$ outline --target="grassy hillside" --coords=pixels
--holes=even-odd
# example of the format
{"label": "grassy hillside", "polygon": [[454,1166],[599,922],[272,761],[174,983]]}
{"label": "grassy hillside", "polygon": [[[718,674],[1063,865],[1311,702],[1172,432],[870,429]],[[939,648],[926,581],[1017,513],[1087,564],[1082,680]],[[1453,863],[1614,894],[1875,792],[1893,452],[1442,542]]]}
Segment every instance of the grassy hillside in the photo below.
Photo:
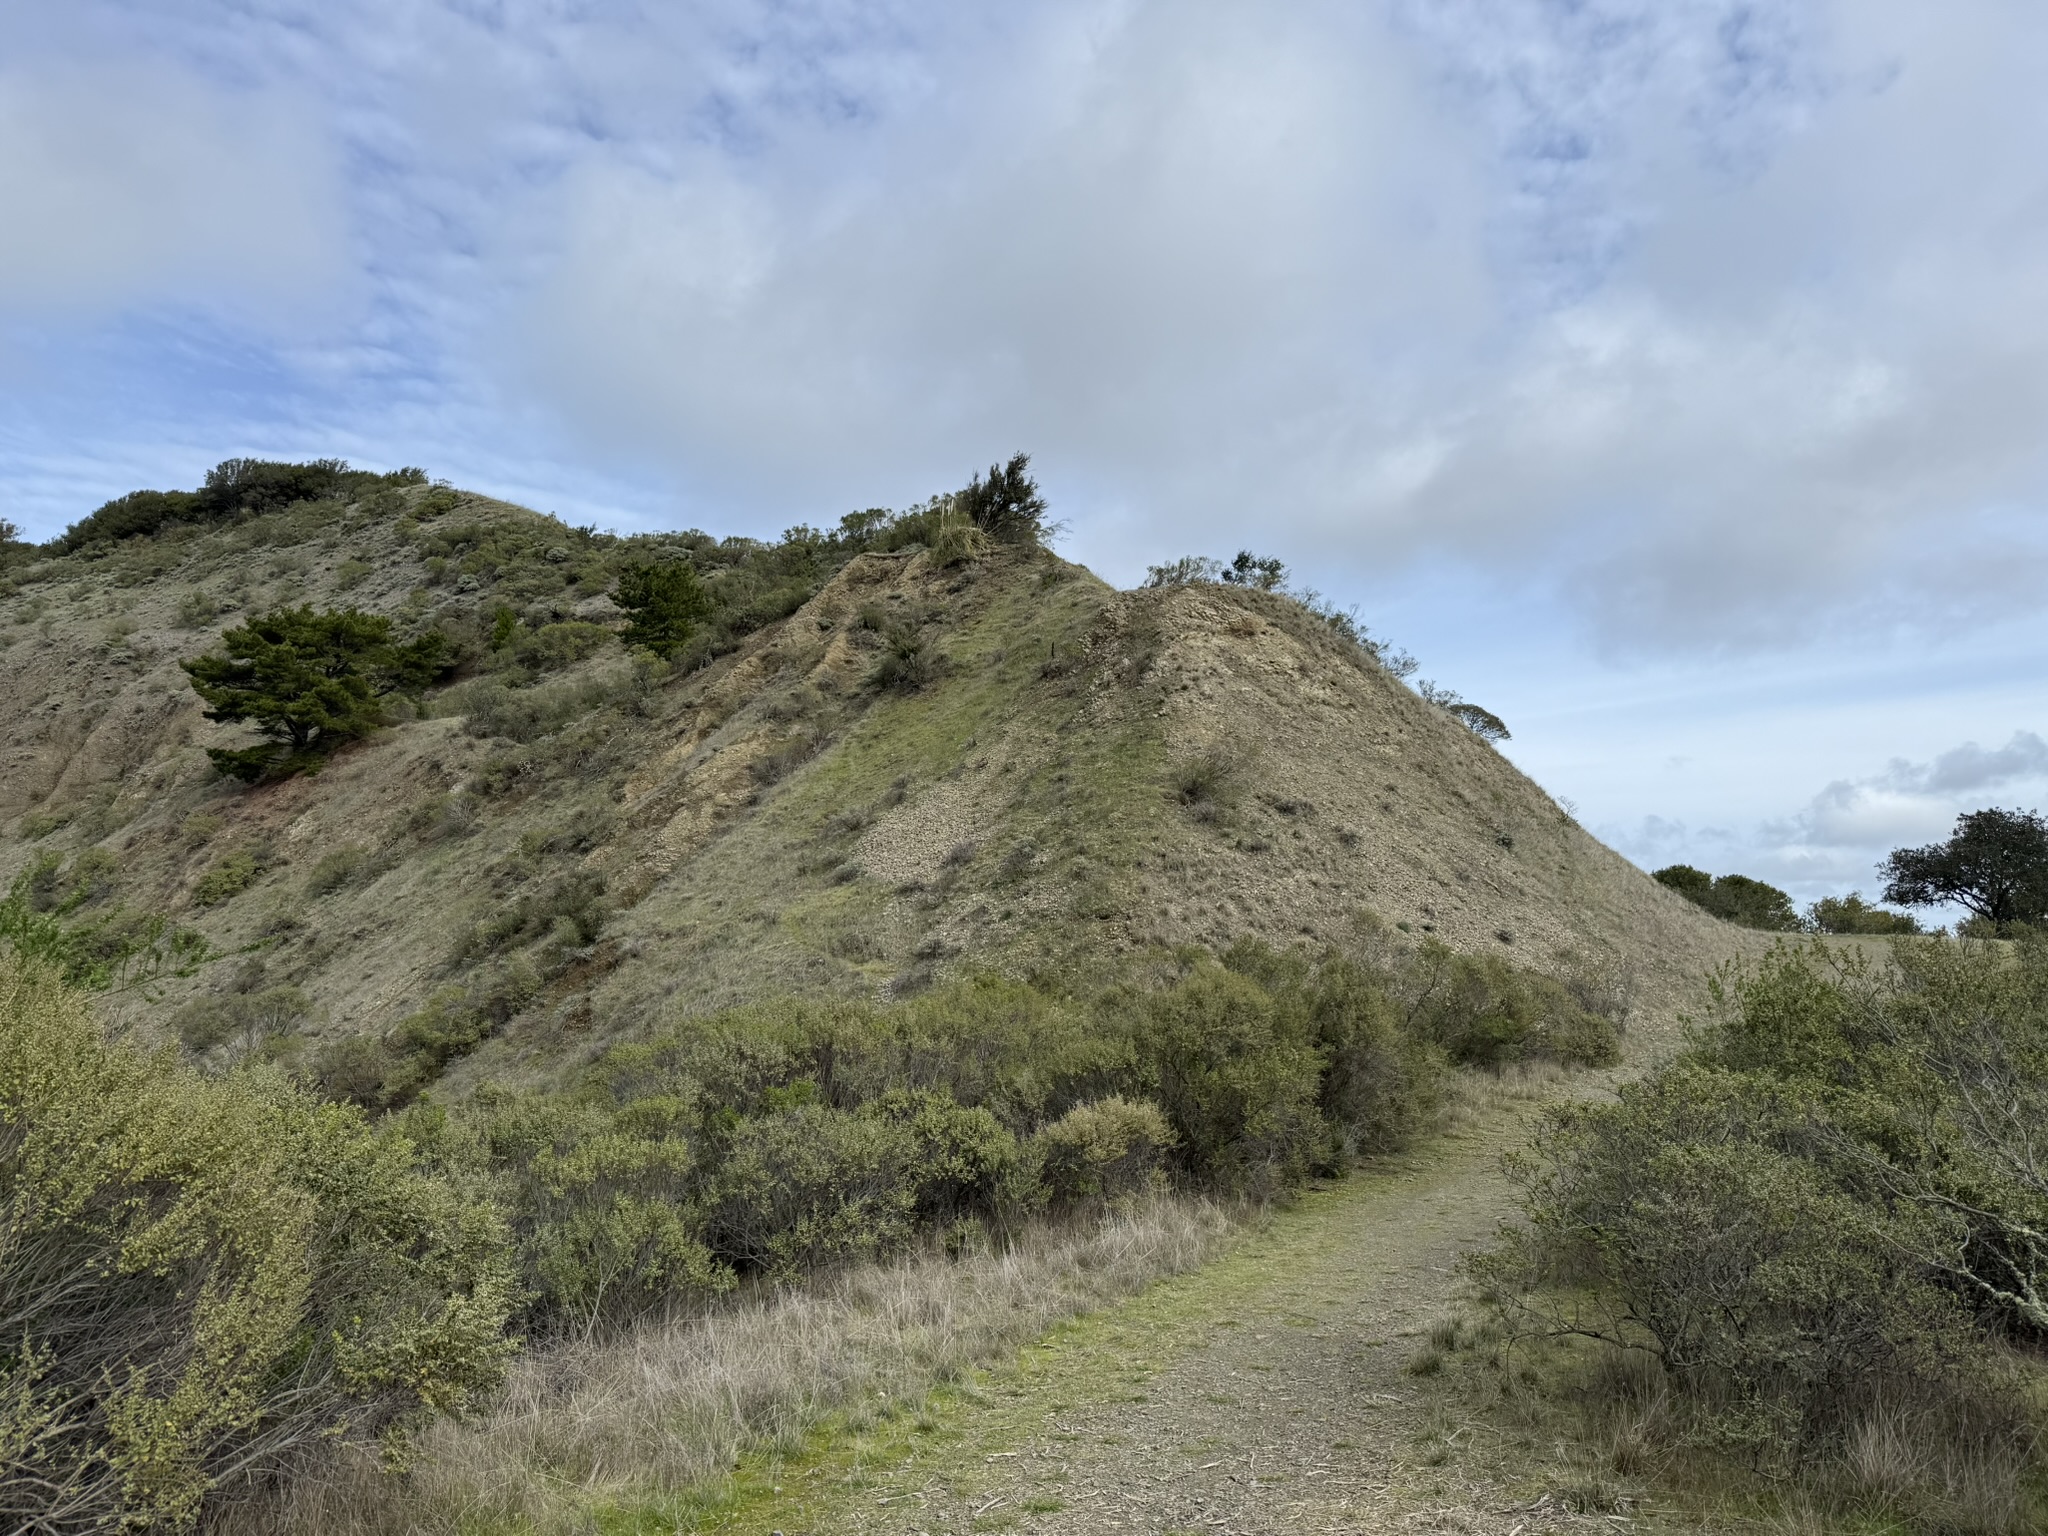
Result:
{"label": "grassy hillside", "polygon": [[[1598,844],[1492,748],[1287,597],[1210,583],[1125,594],[1033,545],[943,566],[928,552],[800,530],[776,546],[682,534],[620,541],[509,505],[422,484],[372,482],[240,517],[16,553],[0,603],[0,880],[31,874],[49,900],[78,899],[77,915],[158,913],[204,934],[227,958],[165,985],[150,1016],[217,1058],[260,1045],[347,1078],[348,1043],[411,1029],[460,1086],[487,1074],[538,1079],[659,1021],[782,992],[902,995],[968,968],[1083,979],[1151,950],[1256,935],[1277,943],[1334,939],[1364,920],[1536,966],[1625,972],[1652,1002],[1728,948],[1729,932]],[[316,774],[250,787],[216,776],[203,751],[246,736],[208,722],[178,666],[250,614],[285,603],[352,604],[468,643],[466,675]],[[739,618],[668,666],[625,653],[609,593],[623,560],[688,550]]]}

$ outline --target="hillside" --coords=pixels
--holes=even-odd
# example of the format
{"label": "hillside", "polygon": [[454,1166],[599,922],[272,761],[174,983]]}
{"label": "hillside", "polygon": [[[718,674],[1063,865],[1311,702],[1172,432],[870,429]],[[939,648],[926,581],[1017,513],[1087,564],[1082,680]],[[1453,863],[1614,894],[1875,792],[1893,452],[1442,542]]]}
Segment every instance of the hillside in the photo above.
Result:
{"label": "hillside", "polygon": [[[1159,945],[1336,939],[1364,919],[1540,966],[1625,970],[1655,1004],[1730,948],[1730,932],[1599,844],[1500,754],[1286,597],[1212,583],[1125,593],[1034,546],[945,567],[919,547],[858,553],[795,595],[802,605],[672,669],[632,659],[596,626],[617,624],[606,587],[623,543],[505,504],[417,485],[299,504],[218,527],[177,527],[14,563],[0,608],[0,880],[31,871],[93,912],[159,912],[203,933],[227,958],[163,986],[161,1010],[194,1049],[232,1055],[255,998],[286,1024],[281,1046],[345,1088],[363,1064],[345,1043],[381,1041],[406,1022],[458,1085],[486,1074],[539,1078],[652,1021],[781,992],[903,993],[965,968],[1076,976]],[[210,649],[223,627],[279,602],[354,605],[472,638],[470,674],[316,774],[250,788],[215,775],[202,749],[244,738],[207,722],[177,663]],[[519,638],[492,653],[483,640],[501,607],[517,616]]]}

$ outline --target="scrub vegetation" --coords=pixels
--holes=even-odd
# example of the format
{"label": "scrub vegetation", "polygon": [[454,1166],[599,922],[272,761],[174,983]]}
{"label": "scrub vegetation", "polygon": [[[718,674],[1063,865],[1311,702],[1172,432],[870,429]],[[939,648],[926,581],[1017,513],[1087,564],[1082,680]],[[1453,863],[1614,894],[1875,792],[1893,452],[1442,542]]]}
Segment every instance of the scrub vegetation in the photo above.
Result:
{"label": "scrub vegetation", "polygon": [[2011,952],[1965,940],[1900,939],[1886,964],[1814,942],[1788,946],[1718,979],[1711,1016],[1691,1048],[1606,1104],[1552,1108],[1519,1172],[1524,1220],[1476,1268],[1495,1301],[1490,1387],[1523,1413],[1577,1410],[1598,1453],[1587,1456],[1583,1503],[1604,1509],[1647,1484],[1687,1501],[1849,1528],[2012,1533],[2040,1530],[2048,1512],[2041,1448],[2048,1394],[2048,1195],[2037,1147],[2048,1113],[2048,941],[2029,935]]}

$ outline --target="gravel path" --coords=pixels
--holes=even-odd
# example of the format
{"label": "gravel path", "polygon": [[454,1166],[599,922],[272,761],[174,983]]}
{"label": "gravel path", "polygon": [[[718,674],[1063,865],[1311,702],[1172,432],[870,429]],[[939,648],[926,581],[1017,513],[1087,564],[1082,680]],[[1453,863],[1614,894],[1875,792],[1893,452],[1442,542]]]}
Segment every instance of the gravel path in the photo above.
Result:
{"label": "gravel path", "polygon": [[1524,1114],[1497,1110],[1406,1165],[1317,1191],[1223,1260],[1051,1339],[989,1388],[980,1405],[951,1408],[909,1452],[876,1444],[877,1460],[831,1470],[832,1496],[818,1502],[827,1468],[791,1475],[793,1501],[775,1518],[788,1534],[863,1531],[926,1536],[993,1530],[1053,1533],[1226,1533],[1231,1536],[1381,1531],[1531,1533],[1575,1522],[1564,1511],[1490,1485],[1458,1443],[1485,1430],[1456,1424],[1404,1367],[1452,1303],[1458,1258],[1489,1235],[1509,1204],[1497,1157],[1526,1131]]}

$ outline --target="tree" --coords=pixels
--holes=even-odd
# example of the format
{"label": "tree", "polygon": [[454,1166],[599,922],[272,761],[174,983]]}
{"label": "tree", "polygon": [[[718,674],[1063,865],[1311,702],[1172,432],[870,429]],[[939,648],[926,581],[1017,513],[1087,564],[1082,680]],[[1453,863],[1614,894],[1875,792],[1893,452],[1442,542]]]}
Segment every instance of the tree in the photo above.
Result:
{"label": "tree", "polygon": [[1767,931],[1797,931],[1802,925],[1787,893],[1767,883],[1737,874],[1714,877],[1694,867],[1680,864],[1655,871],[1652,877],[1716,916],[1739,925]]}
{"label": "tree", "polygon": [[714,611],[714,600],[690,563],[675,562],[629,566],[621,573],[616,602],[633,617],[623,637],[628,646],[643,647],[667,659],[672,658]]}
{"label": "tree", "polygon": [[316,769],[326,754],[345,742],[362,737],[383,723],[382,700],[393,692],[414,692],[441,678],[452,666],[446,636],[432,631],[402,645],[392,639],[390,619],[353,609],[317,611],[309,607],[276,609],[222,635],[222,650],[181,664],[208,708],[206,718],[219,722],[253,722],[268,742],[249,749],[208,749],[219,771],[252,782],[267,775]]}
{"label": "tree", "polygon": [[1811,904],[1808,910],[1808,922],[1819,932],[1837,934],[1914,934],[1921,931],[1918,921],[1909,914],[1889,911],[1865,901],[1857,891],[1843,897],[1823,897]]}
{"label": "tree", "polygon": [[1247,550],[1240,550],[1229,565],[1220,569],[1217,577],[1224,583],[1251,587],[1264,591],[1274,591],[1283,587],[1286,579],[1285,564],[1276,557],[1260,557]]}
{"label": "tree", "polygon": [[1035,543],[1043,537],[1046,503],[1033,479],[1028,475],[1029,455],[1017,452],[1005,466],[991,466],[986,478],[976,475],[967,488],[958,494],[959,504],[975,527],[999,543]]}
{"label": "tree", "polygon": [[2048,916],[2048,826],[2038,813],[1991,808],[1960,815],[1948,842],[1893,851],[1878,869],[1887,882],[1881,899],[1901,906],[1961,905],[2005,934],[2014,923],[2039,924]]}
{"label": "tree", "polygon": [[1501,718],[1483,707],[1462,700],[1445,708],[1474,733],[1491,744],[1511,739],[1511,733]]}

